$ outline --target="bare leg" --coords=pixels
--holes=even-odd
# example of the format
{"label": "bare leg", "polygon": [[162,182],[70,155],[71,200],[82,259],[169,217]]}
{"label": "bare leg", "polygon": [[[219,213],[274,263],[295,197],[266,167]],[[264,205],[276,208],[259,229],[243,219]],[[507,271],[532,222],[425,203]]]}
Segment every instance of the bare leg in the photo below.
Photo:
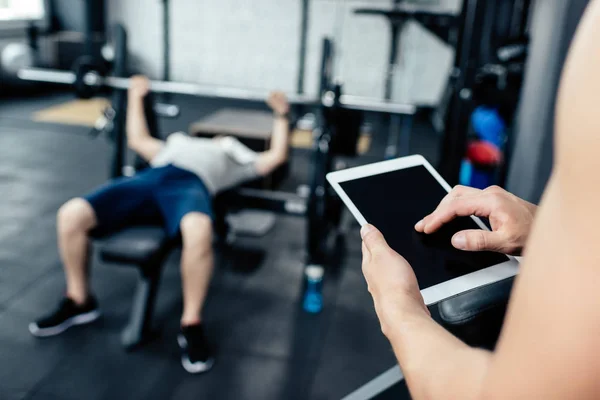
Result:
{"label": "bare leg", "polygon": [[207,293],[213,269],[212,232],[212,221],[207,215],[200,213],[195,212],[185,215],[181,222],[181,229],[183,240],[183,249],[181,263],[182,285],[183,289],[184,307],[183,314],[181,320],[182,327],[196,324],[201,322],[201,313]]}
{"label": "bare leg", "polygon": [[80,198],[76,198],[69,201],[62,206],[58,212],[57,217],[57,228],[59,249],[65,272],[67,285],[67,296],[77,304],[82,305],[87,301],[89,294],[89,279],[88,262],[89,242],[88,233],[96,224],[96,217],[93,209],[89,203],[85,200]]}

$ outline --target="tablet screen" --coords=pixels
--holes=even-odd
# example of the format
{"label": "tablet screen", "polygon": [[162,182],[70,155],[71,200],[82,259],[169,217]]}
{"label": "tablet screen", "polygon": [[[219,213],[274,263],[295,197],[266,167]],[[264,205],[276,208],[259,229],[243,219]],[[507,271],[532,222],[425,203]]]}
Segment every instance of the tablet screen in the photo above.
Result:
{"label": "tablet screen", "polygon": [[469,229],[480,229],[472,219],[467,217],[456,219],[443,227],[439,232],[429,235],[420,234],[415,231],[414,226],[423,217],[432,212],[447,193],[439,183],[424,166],[418,166],[339,183],[350,199],[368,222],[376,227],[382,232],[390,246],[407,259],[414,269],[420,288],[424,289],[438,284],[509,260],[505,255],[488,252],[466,252],[455,249],[451,244],[451,238],[458,231]]}

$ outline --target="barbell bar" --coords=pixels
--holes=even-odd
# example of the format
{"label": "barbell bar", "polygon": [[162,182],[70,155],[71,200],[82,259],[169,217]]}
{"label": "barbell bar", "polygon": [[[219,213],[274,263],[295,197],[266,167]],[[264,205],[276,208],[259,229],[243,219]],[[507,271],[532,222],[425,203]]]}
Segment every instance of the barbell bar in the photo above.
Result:
{"label": "barbell bar", "polygon": [[[190,83],[155,81],[150,81],[150,90],[155,93],[168,93],[237,100],[265,101],[268,97],[268,93],[228,87],[217,87]],[[341,95],[339,104],[343,107],[356,110],[405,115],[413,115],[417,112],[415,105],[386,102],[368,98],[346,95]],[[77,84],[77,76],[74,72],[36,68],[26,68],[18,71],[18,77],[23,80],[30,81],[73,85]],[[109,87],[115,89],[127,90],[130,85],[130,78],[104,77],[95,72],[87,72],[83,77],[83,83],[87,86],[95,88]],[[315,97],[299,94],[288,94],[288,100],[291,104],[300,105],[316,105],[322,103],[326,105],[333,105],[332,93],[326,92],[321,100]]]}
{"label": "barbell bar", "polygon": [[[150,91],[154,93],[168,93],[227,99],[250,100],[266,100],[269,93],[255,92],[243,89],[224,87],[214,87],[191,83],[156,81],[150,81]],[[23,80],[30,81],[75,85],[77,82],[77,76],[74,72],[35,68],[29,68],[27,69],[21,69],[18,73],[18,77]],[[83,77],[83,81],[85,85],[96,88],[107,87],[115,89],[127,90],[130,87],[130,78],[104,77],[94,72],[88,72]],[[291,104],[313,104],[317,102],[316,98],[303,95],[292,94],[287,97]]]}

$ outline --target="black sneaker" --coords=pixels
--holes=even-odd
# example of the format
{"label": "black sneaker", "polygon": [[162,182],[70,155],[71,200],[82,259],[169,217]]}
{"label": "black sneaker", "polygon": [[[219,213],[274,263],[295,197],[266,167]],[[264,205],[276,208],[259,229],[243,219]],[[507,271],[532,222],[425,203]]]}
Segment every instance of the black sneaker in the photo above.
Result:
{"label": "black sneaker", "polygon": [[39,337],[46,337],[58,335],[72,326],[88,324],[94,321],[100,317],[100,313],[96,300],[91,296],[86,304],[82,306],[77,305],[74,301],[68,298],[64,298],[61,302],[57,310],[51,314],[37,321],[30,323],[29,330],[32,335]]}
{"label": "black sneaker", "polygon": [[198,324],[192,326],[182,327],[180,334],[178,336],[178,343],[182,352],[181,362],[184,369],[188,372],[194,374],[205,372],[211,369],[214,363],[214,358],[207,342],[202,325]]}

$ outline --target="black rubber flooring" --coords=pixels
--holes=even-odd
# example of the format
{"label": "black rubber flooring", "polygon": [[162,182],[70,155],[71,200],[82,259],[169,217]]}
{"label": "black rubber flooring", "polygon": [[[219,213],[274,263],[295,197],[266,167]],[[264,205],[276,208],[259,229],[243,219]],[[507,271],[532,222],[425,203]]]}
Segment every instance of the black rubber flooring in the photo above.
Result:
{"label": "black rubber flooring", "polygon": [[[58,337],[42,340],[33,338],[26,328],[30,321],[54,307],[64,291],[64,281],[56,247],[55,212],[63,202],[104,182],[107,178],[110,144],[103,139],[93,140],[86,135],[86,128],[29,122],[31,112],[68,99],[65,95],[30,99],[0,99],[0,400],[47,399],[51,400],[110,399],[339,399],[394,365],[394,358],[390,346],[382,335],[360,269],[360,241],[356,228],[347,235],[347,250],[324,286],[324,311],[318,316],[304,314],[299,303],[304,252],[304,220],[280,217],[274,229],[263,238],[238,240],[232,253],[220,255],[205,310],[205,321],[210,339],[217,347],[217,363],[212,371],[202,376],[190,376],[180,366],[176,341],[181,305],[178,254],[174,254],[167,265],[160,289],[155,316],[158,336],[145,347],[131,353],[123,352],[118,337],[128,315],[137,271],[129,268],[103,265],[95,260],[93,267],[93,287],[104,313],[103,319],[93,325],[71,330]],[[429,157],[435,159],[437,138],[425,128],[413,140],[414,146],[430,152]],[[293,162],[299,165],[293,178],[301,182],[306,174],[308,160],[305,152],[295,152]],[[196,110],[195,118],[220,105],[212,103],[200,104],[181,99],[186,110]],[[187,129],[184,115],[181,121],[166,121],[164,129]],[[377,144],[369,157],[376,158]]]}

